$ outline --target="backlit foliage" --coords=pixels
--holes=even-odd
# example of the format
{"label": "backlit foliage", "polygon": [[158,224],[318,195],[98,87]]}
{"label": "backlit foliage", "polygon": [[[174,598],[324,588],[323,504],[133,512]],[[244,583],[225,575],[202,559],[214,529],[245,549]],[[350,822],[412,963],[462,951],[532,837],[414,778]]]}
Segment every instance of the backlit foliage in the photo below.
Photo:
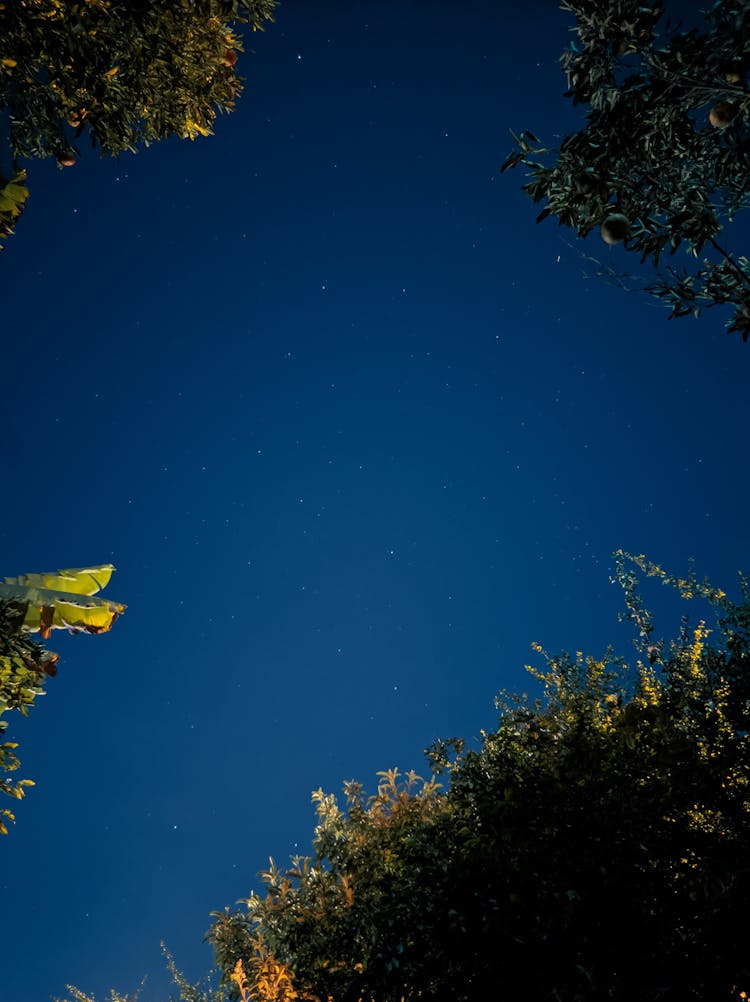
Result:
{"label": "backlit foliage", "polygon": [[[427,752],[434,775],[428,780],[392,769],[379,774],[378,791],[369,798],[356,781],[345,784],[343,800],[319,790],[312,794],[317,813],[312,855],[263,872],[264,893],[244,900],[240,909],[216,913],[208,936],[230,998],[285,999],[249,976],[268,957],[298,998],[330,1002],[393,1002],[416,999],[477,1000],[501,984],[521,984],[516,997],[563,1002],[597,998],[669,1002],[688,999],[737,1000],[750,984],[746,914],[750,877],[750,594],[744,586],[740,603],[693,575],[679,579],[642,558],[618,552],[616,578],[625,590],[626,617],[636,629],[634,665],[615,655],[549,655],[534,645],[545,664],[531,669],[543,688],[541,697],[502,696],[497,729],[483,733],[475,749],[457,738],[439,742]],[[715,624],[686,622],[671,644],[654,637],[653,621],[636,588],[639,573],[675,587],[683,597],[707,601],[715,610]]]}
{"label": "backlit foliage", "polygon": [[[746,76],[750,65],[750,8],[739,0],[720,0],[707,6],[705,30],[675,31],[668,23],[662,32],[664,13],[662,0],[563,0],[560,7],[576,16],[575,39],[561,57],[573,103],[586,105],[584,128],[564,138],[557,150],[546,149],[529,130],[514,138],[519,148],[506,161],[501,170],[523,164],[529,169],[524,190],[534,203],[547,201],[536,222],[550,215],[584,238],[616,213],[629,222],[625,248],[657,268],[655,280],[645,280],[645,289],[669,307],[673,318],[725,303],[734,308],[726,327],[750,336],[750,262],[718,241],[726,223],[747,206],[750,195],[750,90]],[[681,247],[689,255],[686,269],[670,264],[658,272],[663,253],[673,255]],[[622,283],[614,269],[592,258],[601,274]],[[674,3],[674,16],[681,16],[680,4]]]}
{"label": "backlit foliage", "polygon": [[[55,157],[61,166],[72,166],[81,152],[79,141],[85,136],[104,154],[116,154],[174,135],[190,139],[210,135],[217,113],[231,111],[243,87],[234,65],[244,44],[232,25],[248,25],[255,32],[272,20],[277,0],[51,0],[18,0],[0,5],[0,110],[10,113],[9,142],[13,158]],[[8,234],[0,183],[0,236]]]}

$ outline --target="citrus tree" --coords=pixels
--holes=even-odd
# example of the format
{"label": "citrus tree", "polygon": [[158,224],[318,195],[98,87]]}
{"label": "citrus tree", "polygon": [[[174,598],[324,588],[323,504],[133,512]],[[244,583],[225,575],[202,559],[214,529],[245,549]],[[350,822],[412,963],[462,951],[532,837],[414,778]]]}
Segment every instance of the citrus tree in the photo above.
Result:
{"label": "citrus tree", "polygon": [[61,167],[72,167],[81,153],[80,143],[85,137],[104,154],[116,155],[173,135],[190,139],[211,134],[216,113],[231,110],[243,86],[235,67],[243,43],[233,26],[248,25],[254,32],[273,19],[275,0],[72,0],[21,0],[0,5],[0,141],[9,148],[15,167],[11,178],[0,178],[0,238],[11,233],[28,194],[18,159],[54,157]]}
{"label": "citrus tree", "polygon": [[[618,554],[618,579],[625,589],[626,615],[636,627],[637,660],[629,666],[609,650],[601,657],[543,655],[544,667],[532,670],[544,688],[541,698],[501,697],[498,728],[482,734],[476,748],[454,738],[430,748],[431,778],[383,771],[376,793],[367,798],[357,782],[345,785],[343,802],[319,790],[313,795],[318,815],[311,856],[264,872],[265,893],[250,895],[241,908],[215,913],[209,933],[227,997],[382,1002],[416,999],[474,1000],[497,995],[501,986],[515,986],[515,997],[562,1002],[600,998],[669,1002],[688,999],[739,1000],[750,992],[746,905],[750,891],[750,591],[744,587],[740,604],[693,576],[678,580],[644,559]],[[638,570],[676,587],[684,598],[703,598],[716,608],[716,624],[686,624],[670,644],[655,638],[653,624],[636,588]],[[278,994],[238,975],[256,970],[260,957],[276,965]]]}
{"label": "citrus tree", "polygon": [[[566,136],[556,150],[545,147],[530,130],[514,137],[518,148],[506,159],[501,171],[523,164],[528,171],[523,190],[534,203],[545,202],[536,222],[550,216],[582,237],[598,231],[606,244],[621,244],[654,270],[637,278],[647,291],[670,308],[670,318],[698,313],[705,308],[727,305],[733,310],[725,326],[750,337],[750,261],[731,247],[726,229],[750,198],[750,90],[746,76],[750,65],[750,7],[739,0],[719,0],[706,11],[704,29],[680,30],[664,22],[663,0],[562,0],[561,7],[576,16],[575,39],[560,58],[570,87],[565,95],[585,108],[585,123],[578,133]],[[600,276],[623,280],[617,270],[594,259]],[[673,257],[680,250],[682,263],[664,263],[664,256]]]}
{"label": "citrus tree", "polygon": [[[0,718],[7,712],[16,710],[25,716],[37,697],[44,694],[44,683],[47,677],[56,675],[58,655],[47,650],[30,636],[37,631],[46,640],[52,629],[67,629],[72,633],[81,632],[96,634],[107,632],[126,606],[94,595],[108,583],[114,568],[111,564],[100,566],[7,578],[0,585]],[[0,773],[11,773],[20,766],[16,742],[2,741],[0,745]],[[13,782],[7,775],[0,777],[0,792],[17,799],[23,799],[26,788],[35,784],[27,778]],[[7,823],[16,819],[9,809],[0,809],[0,834],[8,834]],[[8,728],[7,718],[0,720],[0,739]]]}

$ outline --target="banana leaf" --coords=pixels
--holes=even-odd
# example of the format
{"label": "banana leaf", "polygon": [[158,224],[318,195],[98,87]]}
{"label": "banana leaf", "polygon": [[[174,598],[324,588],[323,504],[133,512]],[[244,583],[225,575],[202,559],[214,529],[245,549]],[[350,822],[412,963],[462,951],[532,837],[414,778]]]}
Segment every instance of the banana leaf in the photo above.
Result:
{"label": "banana leaf", "polygon": [[4,182],[0,178],[0,216],[5,216],[11,220],[16,219],[22,212],[29,193],[27,187],[23,184],[27,172],[19,171],[12,180]]}
{"label": "banana leaf", "polygon": [[108,599],[90,597],[107,585],[115,568],[110,564],[91,567],[23,575],[16,578],[5,578],[0,587],[0,599],[21,607],[23,612],[23,629],[29,632],[40,632],[43,639],[47,639],[52,629],[66,629],[71,633],[82,632],[96,634],[107,632],[117,618],[128,606]]}

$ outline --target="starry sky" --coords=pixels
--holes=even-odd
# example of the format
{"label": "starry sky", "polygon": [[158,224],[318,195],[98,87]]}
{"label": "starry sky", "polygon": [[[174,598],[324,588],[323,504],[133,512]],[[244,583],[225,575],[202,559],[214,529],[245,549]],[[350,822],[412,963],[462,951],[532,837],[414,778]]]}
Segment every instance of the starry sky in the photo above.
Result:
{"label": "starry sky", "polygon": [[[309,850],[314,818],[309,793],[356,778],[373,789],[379,768],[426,769],[422,750],[438,737],[475,736],[496,722],[493,698],[500,689],[529,690],[530,644],[599,654],[610,641],[631,655],[630,630],[617,622],[622,593],[610,582],[615,548],[643,553],[681,575],[693,556],[699,573],[736,595],[737,570],[750,568],[745,430],[750,346],[725,333],[719,312],[672,322],[656,302],[585,277],[584,251],[625,269],[633,267],[622,248],[607,249],[594,233],[584,245],[549,220],[536,227],[520,171],[498,174],[515,132],[528,127],[550,145],[580,126],[558,63],[572,21],[552,3],[338,1],[324,5],[285,0],[273,27],[252,37],[238,64],[247,86],[234,114],[220,118],[211,139],[165,142],[115,162],[87,150],[74,168],[32,163],[28,209],[2,256],[0,576],[111,562],[118,568],[104,594],[129,605],[110,633],[99,638],[54,632],[47,645],[61,653],[59,673],[27,719],[12,719],[7,738],[20,741],[21,775],[36,780],[3,844],[2,1002],[43,1002],[74,984],[102,999],[110,985],[129,993],[148,975],[142,1002],[163,1002],[168,984],[158,943],[163,939],[192,979],[210,966],[209,913],[248,895],[267,860]],[[663,589],[645,588],[661,636],[675,634],[681,609]]]}

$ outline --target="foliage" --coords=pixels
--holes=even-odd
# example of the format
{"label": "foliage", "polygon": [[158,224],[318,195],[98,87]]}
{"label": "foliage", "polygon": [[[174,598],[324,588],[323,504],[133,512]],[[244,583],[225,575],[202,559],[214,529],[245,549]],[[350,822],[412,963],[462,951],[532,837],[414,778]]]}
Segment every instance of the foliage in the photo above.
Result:
{"label": "foliage", "polygon": [[[11,604],[0,601],[0,718],[6,711],[17,710],[26,716],[36,697],[44,694],[43,682],[46,675],[55,675],[57,656],[47,651],[21,630],[22,613]],[[0,771],[5,774],[15,771],[21,764],[16,752],[17,743],[5,741],[0,744]],[[4,775],[0,782],[0,792],[20,800],[25,794],[25,788],[34,785],[32,780],[24,779],[14,782]],[[7,823],[16,820],[14,815],[9,809],[0,809],[0,834],[8,834]],[[8,727],[7,719],[0,719],[0,738]]]}
{"label": "foliage", "polygon": [[[14,159],[55,156],[60,166],[73,166],[81,151],[75,143],[87,132],[93,147],[112,155],[174,135],[190,139],[211,134],[216,113],[230,111],[243,87],[234,67],[243,42],[231,24],[248,25],[256,32],[272,19],[278,0],[95,0],[21,0],[0,5],[0,112],[5,111],[10,123],[8,142]],[[0,213],[0,224],[9,225]]]}
{"label": "foliage", "polygon": [[48,639],[52,629],[66,629],[71,633],[83,632],[93,634],[107,633],[118,617],[128,607],[112,600],[91,597],[107,585],[115,568],[110,564],[93,567],[70,569],[6,578],[0,585],[0,599],[10,600],[23,610],[22,628],[29,632],[39,631],[44,639]]}
{"label": "foliage", "polygon": [[[699,312],[702,308],[725,304],[733,306],[733,316],[725,325],[747,340],[750,333],[750,264],[745,256],[734,256],[717,240],[727,222],[748,205],[750,186],[750,90],[746,76],[750,65],[750,8],[739,0],[718,0],[706,14],[706,30],[678,31],[668,24],[662,35],[656,30],[663,13],[661,0],[562,0],[561,8],[575,14],[577,39],[561,57],[573,103],[586,105],[586,124],[578,133],[565,137],[555,152],[543,147],[529,130],[514,138],[519,148],[504,162],[502,170],[524,163],[531,179],[522,188],[534,203],[547,200],[536,222],[550,215],[583,238],[599,226],[607,243],[621,242],[623,234],[609,232],[606,222],[613,214],[626,217],[625,248],[657,268],[655,280],[645,284],[648,292],[671,308],[670,318]],[[658,272],[662,253],[673,255],[681,246],[692,259],[710,251],[691,271],[670,265]],[[553,155],[552,165],[537,159]],[[600,275],[612,270],[601,265]]]}
{"label": "foliage", "polygon": [[166,959],[167,966],[172,978],[172,982],[179,990],[178,1002],[225,1002],[227,996],[224,990],[212,987],[210,976],[204,979],[202,983],[191,984],[177,967],[172,955],[163,942],[162,950]]}
{"label": "foliage", "polygon": [[25,185],[26,171],[18,171],[13,178],[7,181],[0,176],[0,239],[12,235],[16,223],[23,211],[28,194],[28,190]]}
{"label": "foliage", "polygon": [[[543,683],[543,697],[499,697],[499,724],[472,749],[458,739],[439,742],[427,752],[434,775],[426,782],[413,773],[382,772],[376,794],[366,799],[359,783],[346,783],[343,804],[319,789],[313,796],[318,816],[311,858],[294,857],[286,870],[272,863],[263,876],[266,893],[245,899],[242,909],[215,913],[208,935],[229,997],[265,1000],[296,997],[271,993],[249,978],[249,988],[236,975],[257,970],[255,958],[264,950],[299,999],[381,1002],[416,999],[474,1000],[523,978],[519,997],[552,1002],[602,998],[668,1002],[688,999],[737,1000],[750,985],[746,907],[750,884],[750,593],[745,585],[740,605],[696,577],[676,578],[642,558],[617,553],[617,579],[625,590],[626,616],[636,628],[637,660],[632,668],[609,650],[601,658],[545,655],[546,667],[530,671]],[[669,645],[653,637],[653,625],[636,589],[638,571],[677,588],[683,597],[705,600],[718,610],[715,627],[684,625]]]}
{"label": "foliage", "polygon": [[[55,999],[54,1002],[96,1002],[94,997],[86,994],[74,986],[68,985],[66,990],[71,994],[68,1000]],[[137,1002],[140,997],[140,989],[131,995],[124,995],[112,989],[109,994],[108,1002]]]}
{"label": "foliage", "polygon": [[[107,584],[114,569],[113,565],[100,565],[92,568],[76,569],[6,578],[0,586],[0,718],[6,711],[17,710],[26,717],[37,696],[45,694],[43,684],[45,677],[56,675],[58,655],[47,650],[28,635],[39,631],[46,640],[53,628],[67,628],[69,632],[101,633],[108,631],[118,615],[127,607],[120,603],[89,597]],[[16,752],[17,742],[0,742],[0,773],[14,772],[21,764]],[[24,779],[14,782],[5,776],[0,781],[0,792],[22,800],[26,788],[34,785],[32,780]],[[14,814],[6,809],[0,809],[0,834],[8,834],[6,822],[15,820]],[[0,719],[0,737],[6,731],[9,721]]]}
{"label": "foliage", "polygon": [[[226,1002],[231,997],[243,1002],[295,1002],[299,997],[292,987],[292,977],[288,968],[273,958],[258,937],[245,941],[245,947],[249,945],[252,951],[247,962],[250,978],[246,972],[242,958],[237,960],[224,985],[214,986],[210,975],[197,984],[192,984],[177,967],[174,959],[163,942],[162,948],[173,983],[179,991],[179,997],[172,1002]],[[68,985],[69,999],[55,999],[55,1002],[96,1002],[95,998],[86,994],[74,986]],[[132,996],[123,996],[112,988],[109,1002],[136,1002],[140,994],[140,989]]]}
{"label": "foliage", "polygon": [[[264,900],[253,895],[246,901],[248,913],[217,912],[208,935],[226,984],[240,961],[253,969],[256,997],[261,1000],[323,997],[348,998],[348,992],[362,980],[375,993],[390,982],[397,968],[408,978],[414,954],[426,959],[432,929],[418,915],[429,915],[435,884],[430,878],[432,868],[441,869],[445,856],[436,847],[435,830],[441,826],[443,809],[434,780],[425,782],[413,772],[402,778],[396,769],[381,773],[377,794],[366,801],[360,784],[346,784],[347,813],[341,812],[334,797],[319,790],[312,796],[317,805],[316,859],[294,857],[290,871],[281,871],[271,859],[269,870],[262,874],[267,889]],[[298,995],[289,991],[280,995],[266,994],[258,974],[258,955],[270,957],[280,981],[285,976]],[[382,919],[379,930],[369,920],[377,913]]]}

